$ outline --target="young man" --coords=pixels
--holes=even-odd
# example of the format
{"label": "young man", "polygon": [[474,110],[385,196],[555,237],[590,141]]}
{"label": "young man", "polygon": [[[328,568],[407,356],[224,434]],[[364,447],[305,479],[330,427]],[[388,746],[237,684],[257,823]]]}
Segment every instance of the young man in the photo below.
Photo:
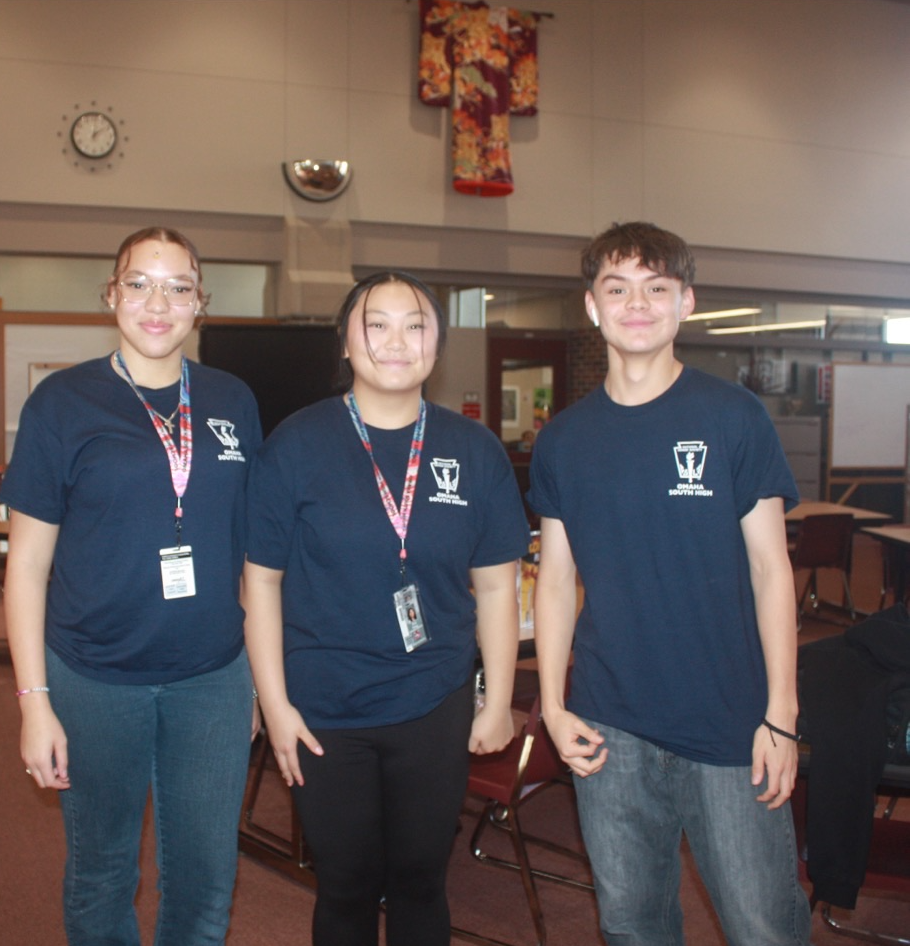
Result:
{"label": "young man", "polygon": [[[682,239],[647,222],[615,225],[593,241],[583,255],[587,314],[607,343],[609,369],[603,386],[553,419],[537,438],[531,469],[530,502],[542,517],[542,547],[536,597],[536,640],[545,721],[561,756],[574,772],[582,828],[596,881],[602,931],[611,946],[681,946],[684,942],[678,894],[680,834],[684,831],[730,946],[807,946],[810,922],[808,902],[798,882],[795,841],[788,801],[796,777],[796,635],[793,581],[786,547],[784,509],[797,503],[797,490],[770,419],[758,400],[744,389],[683,366],[673,354],[678,326],[694,310],[694,260]],[[576,622],[576,568],[585,589],[584,605]],[[569,660],[574,648],[570,699],[564,700]]]}

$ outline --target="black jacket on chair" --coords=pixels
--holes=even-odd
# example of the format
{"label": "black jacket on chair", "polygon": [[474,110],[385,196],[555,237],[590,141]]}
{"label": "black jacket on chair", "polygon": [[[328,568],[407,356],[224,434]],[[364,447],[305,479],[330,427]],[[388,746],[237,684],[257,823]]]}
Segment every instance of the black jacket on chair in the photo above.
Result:
{"label": "black jacket on chair", "polygon": [[839,637],[822,640],[799,648],[801,732],[811,745],[808,777],[807,842],[807,869],[817,900],[852,910],[864,878],[872,832],[876,790],[888,755],[888,703],[893,694],[910,684],[910,616],[903,603],[873,615]]}

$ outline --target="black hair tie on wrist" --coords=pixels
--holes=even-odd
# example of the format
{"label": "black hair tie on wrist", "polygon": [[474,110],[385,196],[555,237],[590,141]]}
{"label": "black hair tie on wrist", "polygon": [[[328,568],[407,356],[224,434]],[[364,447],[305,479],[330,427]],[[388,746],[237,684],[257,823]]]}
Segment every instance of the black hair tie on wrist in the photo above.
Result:
{"label": "black hair tie on wrist", "polygon": [[793,734],[779,728],[770,723],[765,717],[761,723],[767,728],[771,734],[772,743],[776,748],[777,744],[773,736],[777,734],[797,743],[801,742],[802,738],[800,734]]}

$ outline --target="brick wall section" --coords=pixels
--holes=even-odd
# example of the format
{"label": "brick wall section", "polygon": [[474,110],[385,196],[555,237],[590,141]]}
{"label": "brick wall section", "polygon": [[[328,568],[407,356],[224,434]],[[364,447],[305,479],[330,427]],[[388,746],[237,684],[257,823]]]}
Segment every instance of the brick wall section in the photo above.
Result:
{"label": "brick wall section", "polygon": [[568,403],[571,404],[580,399],[603,382],[607,368],[606,346],[602,337],[596,329],[588,327],[570,333],[568,345]]}

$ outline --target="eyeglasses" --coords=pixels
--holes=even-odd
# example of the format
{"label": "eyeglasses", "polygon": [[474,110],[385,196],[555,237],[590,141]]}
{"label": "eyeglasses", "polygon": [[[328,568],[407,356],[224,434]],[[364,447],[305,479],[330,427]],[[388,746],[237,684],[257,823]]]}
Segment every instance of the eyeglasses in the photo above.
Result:
{"label": "eyeglasses", "polygon": [[166,301],[169,306],[189,306],[194,302],[197,290],[197,284],[189,279],[179,277],[165,280],[162,284],[156,283],[141,275],[127,277],[118,283],[124,301],[132,303],[146,303],[151,297],[155,289],[161,289]]}

